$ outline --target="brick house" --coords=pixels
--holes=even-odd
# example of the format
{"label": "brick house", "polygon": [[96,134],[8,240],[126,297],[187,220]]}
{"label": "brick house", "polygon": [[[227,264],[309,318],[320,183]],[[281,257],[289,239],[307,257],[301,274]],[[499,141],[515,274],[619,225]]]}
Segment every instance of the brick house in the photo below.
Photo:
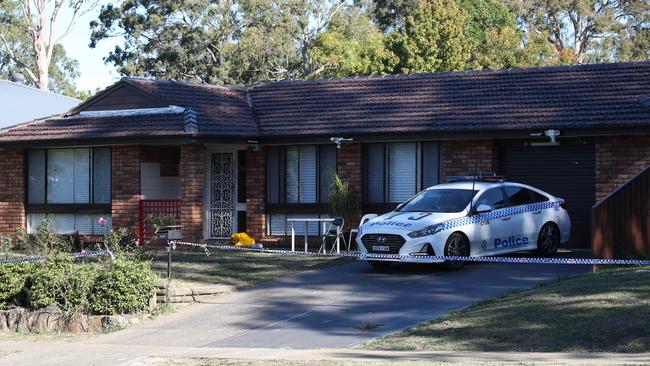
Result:
{"label": "brick house", "polygon": [[[478,170],[499,172],[510,180],[528,183],[567,200],[574,227],[572,245],[589,247],[590,207],[650,163],[650,62],[523,69],[274,82],[246,87],[231,87],[125,78],[61,116],[39,120],[0,131],[0,233],[11,234],[17,226],[32,229],[46,216],[60,232],[75,231],[100,236],[108,227],[96,224],[99,217],[108,218],[109,226],[139,229],[143,207],[162,205],[179,217],[186,240],[221,239],[237,231],[246,231],[260,241],[286,236],[288,217],[326,216],[330,173],[334,170],[349,183],[362,213],[387,211],[422,188],[444,181],[444,177]],[[352,138],[338,149],[329,139],[333,137]],[[543,134],[548,130],[561,131],[556,144]],[[319,227],[308,227],[309,234],[317,235]]]}

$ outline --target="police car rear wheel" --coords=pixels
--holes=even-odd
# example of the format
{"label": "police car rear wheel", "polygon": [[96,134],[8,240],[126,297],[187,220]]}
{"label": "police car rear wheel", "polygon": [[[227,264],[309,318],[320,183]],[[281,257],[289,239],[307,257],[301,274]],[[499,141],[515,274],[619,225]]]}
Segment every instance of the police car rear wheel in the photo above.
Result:
{"label": "police car rear wheel", "polygon": [[551,223],[546,223],[540,231],[538,238],[537,247],[538,254],[545,256],[549,256],[554,255],[557,251],[559,247],[560,243],[560,234],[559,230],[555,224]]}
{"label": "police car rear wheel", "polygon": [[[470,247],[469,240],[463,235],[459,233],[452,233],[447,240],[445,247],[445,256],[470,256]],[[464,261],[445,261],[445,265],[450,269],[461,269],[464,265]]]}

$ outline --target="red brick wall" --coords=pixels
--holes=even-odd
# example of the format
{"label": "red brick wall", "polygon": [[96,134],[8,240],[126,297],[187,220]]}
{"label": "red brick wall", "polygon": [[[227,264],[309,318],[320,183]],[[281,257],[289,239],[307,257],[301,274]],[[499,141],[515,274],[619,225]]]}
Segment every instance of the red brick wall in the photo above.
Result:
{"label": "red brick wall", "polygon": [[498,150],[494,140],[467,140],[465,141],[443,141],[441,144],[441,182],[446,182],[445,177],[452,175],[463,175],[472,174],[478,167],[478,171],[491,172],[497,172]]}
{"label": "red brick wall", "polygon": [[195,144],[181,145],[180,156],[180,178],[181,220],[183,239],[190,241],[202,241],[204,238],[203,230],[204,218],[204,200],[205,174],[205,163],[206,151],[203,145]]}
{"label": "red brick wall", "polygon": [[264,148],[259,151],[247,150],[246,155],[247,166],[246,183],[247,196],[246,199],[246,232],[259,243],[266,235],[266,217],[265,213],[266,197],[266,162]]}
{"label": "red brick wall", "polygon": [[15,229],[19,227],[25,227],[25,209],[24,205],[25,199],[25,150],[0,150],[0,191],[0,234],[11,236],[15,236]]}
{"label": "red brick wall", "polygon": [[131,145],[112,146],[112,225],[114,229],[126,228],[130,230],[130,234],[134,234],[137,227],[138,207],[138,203],[141,198],[140,191],[140,147]]}
{"label": "red brick wall", "polygon": [[596,145],[596,200],[599,201],[639,172],[650,165],[650,136],[618,136],[616,137],[602,137],[597,140]]}
{"label": "red brick wall", "polygon": [[351,222],[346,222],[346,229],[353,227],[357,227],[362,214],[363,192],[363,148],[361,143],[346,143],[341,145],[341,149],[338,150],[337,157],[337,174],[344,180],[348,182],[351,194],[353,195],[357,203],[357,212],[354,214],[355,220]]}

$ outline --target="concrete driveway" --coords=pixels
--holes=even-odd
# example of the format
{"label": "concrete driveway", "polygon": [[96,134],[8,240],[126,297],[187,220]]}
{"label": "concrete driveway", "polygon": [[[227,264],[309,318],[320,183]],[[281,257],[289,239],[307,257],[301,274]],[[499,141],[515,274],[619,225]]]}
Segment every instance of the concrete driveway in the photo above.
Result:
{"label": "concrete driveway", "polygon": [[401,265],[384,272],[377,272],[361,261],[350,264],[299,274],[243,291],[215,298],[214,300],[184,308],[174,314],[116,333],[98,337],[91,341],[106,344],[213,347],[290,348],[298,349],[349,348],[367,340],[387,334],[468,306],[478,300],[513,290],[529,288],[539,283],[591,270],[589,266],[473,264],[460,271],[452,271],[426,266]]}
{"label": "concrete driveway", "polygon": [[[460,271],[447,271],[439,267],[402,265],[385,272],[375,272],[364,262],[355,263],[299,274],[242,291],[218,297],[211,301],[182,308],[175,313],[111,334],[68,339],[0,341],[0,365],[35,364],[62,365],[107,365],[122,364],[135,365],[152,364],[148,360],[169,359],[188,357],[262,358],[329,357],[391,357],[374,354],[340,356],[336,349],[349,348],[367,340],[381,336],[465,307],[478,300],[513,290],[529,288],[539,283],[591,270],[589,266],[473,264]],[[289,347],[295,352],[325,352],[325,356],[316,354],[290,354]]]}

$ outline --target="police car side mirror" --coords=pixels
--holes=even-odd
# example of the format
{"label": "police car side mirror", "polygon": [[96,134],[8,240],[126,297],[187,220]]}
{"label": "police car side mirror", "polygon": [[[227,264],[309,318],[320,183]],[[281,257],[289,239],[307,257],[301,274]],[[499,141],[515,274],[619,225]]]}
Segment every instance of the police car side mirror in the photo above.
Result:
{"label": "police car side mirror", "polygon": [[475,209],[475,213],[484,213],[492,211],[494,209],[489,205],[485,204],[481,204]]}

